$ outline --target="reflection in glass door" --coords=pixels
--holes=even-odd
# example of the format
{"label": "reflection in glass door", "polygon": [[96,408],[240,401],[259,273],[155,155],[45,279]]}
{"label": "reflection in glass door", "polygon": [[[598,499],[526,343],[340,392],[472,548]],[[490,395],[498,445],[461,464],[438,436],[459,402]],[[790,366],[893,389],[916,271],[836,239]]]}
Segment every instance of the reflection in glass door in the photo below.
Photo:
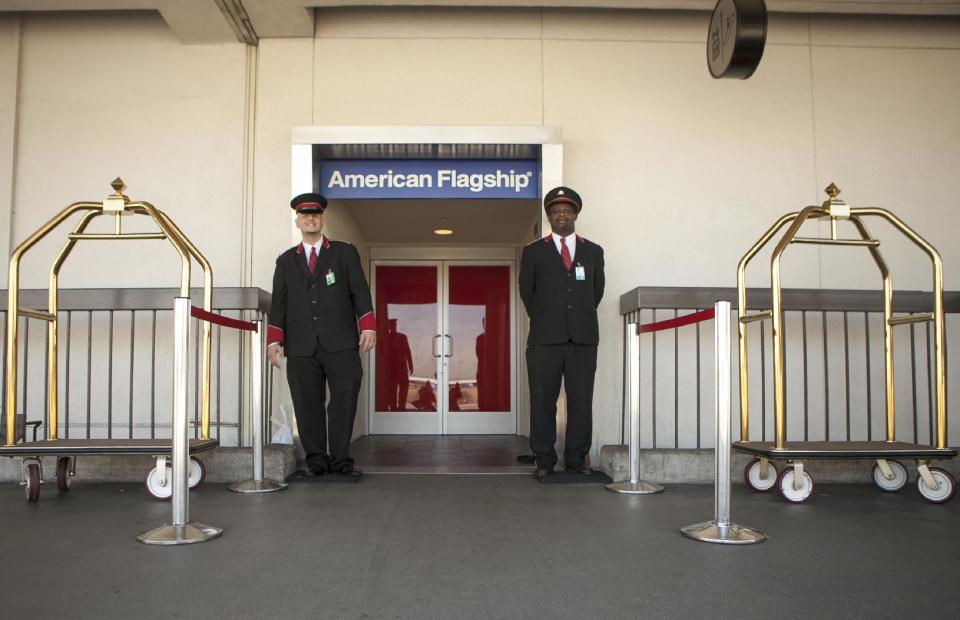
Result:
{"label": "reflection in glass door", "polygon": [[374,407],[369,431],[373,434],[436,434],[441,432],[442,425],[437,398],[438,375],[441,371],[440,353],[441,339],[438,329],[440,322],[440,263],[420,263],[412,265],[377,264],[374,268],[375,315],[377,319],[378,343],[374,351]]}
{"label": "reflection in glass door", "polygon": [[512,381],[511,298],[513,289],[510,265],[447,263],[444,314],[444,337],[448,355],[444,360],[444,372],[448,394],[445,432],[449,434],[482,433],[514,433],[516,424],[512,415]]}
{"label": "reflection in glass door", "polygon": [[374,358],[370,428],[371,434],[514,434],[516,429],[514,377],[515,359],[513,328],[514,321],[513,262],[431,262],[401,263],[381,261],[374,265],[374,290],[379,339]]}

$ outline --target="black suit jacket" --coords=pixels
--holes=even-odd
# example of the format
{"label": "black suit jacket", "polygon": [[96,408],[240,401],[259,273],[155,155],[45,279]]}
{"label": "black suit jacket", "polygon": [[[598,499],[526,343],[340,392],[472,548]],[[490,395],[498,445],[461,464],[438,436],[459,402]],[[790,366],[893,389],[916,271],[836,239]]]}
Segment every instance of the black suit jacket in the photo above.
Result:
{"label": "black suit jacket", "polygon": [[[273,282],[272,298],[269,325],[282,331],[286,356],[309,356],[314,353],[317,341],[328,353],[358,348],[359,335],[357,322],[360,317],[372,311],[371,295],[356,248],[349,243],[328,240],[329,245],[320,252],[314,273],[311,277],[300,243],[278,256]],[[333,272],[335,283],[328,285],[326,277],[329,272]]]}
{"label": "black suit jacket", "polygon": [[[519,293],[531,322],[527,345],[574,343],[592,345],[599,344],[597,308],[603,296],[605,283],[603,250],[600,246],[578,236],[573,268],[567,272],[552,237],[548,236],[529,244],[523,249],[519,279]],[[584,266],[585,280],[576,280],[576,266]]]}

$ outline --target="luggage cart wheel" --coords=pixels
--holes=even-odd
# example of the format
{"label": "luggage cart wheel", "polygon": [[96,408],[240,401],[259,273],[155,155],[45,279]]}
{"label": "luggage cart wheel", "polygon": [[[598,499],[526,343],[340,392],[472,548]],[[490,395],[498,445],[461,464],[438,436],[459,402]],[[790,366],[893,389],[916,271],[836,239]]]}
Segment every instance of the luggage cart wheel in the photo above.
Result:
{"label": "luggage cart wheel", "polygon": [[145,486],[148,494],[155,499],[160,500],[166,500],[170,498],[172,494],[173,472],[171,465],[164,466],[164,475],[162,481],[160,474],[161,470],[155,466],[148,471],[145,478]]}
{"label": "luggage cart wheel", "polygon": [[889,476],[885,474],[879,461],[874,464],[872,471],[872,478],[876,486],[884,491],[890,492],[894,492],[899,490],[907,484],[908,478],[906,467],[898,461],[894,460],[886,460],[885,462],[889,470]]}
{"label": "luggage cart wheel", "polygon": [[64,492],[69,491],[72,481],[71,466],[71,458],[60,456],[57,461],[56,478],[57,476],[57,484],[59,491]]}
{"label": "luggage cart wheel", "polygon": [[200,486],[205,479],[206,471],[205,466],[201,460],[195,457],[191,457],[190,462],[190,469],[188,481],[189,489],[194,489]]}
{"label": "luggage cart wheel", "polygon": [[804,470],[798,484],[795,484],[795,470],[792,466],[786,468],[780,473],[778,481],[778,489],[781,495],[787,502],[794,503],[803,503],[809,498],[813,490],[813,481],[810,475]]}
{"label": "luggage cart wheel", "polygon": [[41,483],[41,471],[39,462],[29,462],[25,464],[25,495],[28,502],[33,503],[37,502],[39,499]]}
{"label": "luggage cart wheel", "polygon": [[762,459],[756,457],[746,465],[744,472],[744,478],[746,485],[756,492],[769,492],[776,484],[778,476],[778,471],[772,462],[767,461],[767,467],[766,476],[763,477]]}
{"label": "luggage cart wheel", "polygon": [[943,504],[949,502],[956,493],[957,487],[956,481],[950,472],[938,467],[930,467],[929,472],[937,484],[937,488],[932,488],[927,485],[922,476],[918,477],[917,482],[918,491],[925,500],[931,503],[938,504]]}

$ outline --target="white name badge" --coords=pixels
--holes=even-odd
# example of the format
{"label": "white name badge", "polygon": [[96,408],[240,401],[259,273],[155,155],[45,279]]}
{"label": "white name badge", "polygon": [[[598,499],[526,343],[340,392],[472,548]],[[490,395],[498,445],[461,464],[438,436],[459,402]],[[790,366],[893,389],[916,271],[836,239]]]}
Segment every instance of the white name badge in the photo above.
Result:
{"label": "white name badge", "polygon": [[326,283],[327,287],[333,285],[336,281],[336,279],[334,273],[330,269],[325,275]]}
{"label": "white name badge", "polygon": [[578,281],[585,281],[585,268],[581,265],[575,266],[575,279]]}

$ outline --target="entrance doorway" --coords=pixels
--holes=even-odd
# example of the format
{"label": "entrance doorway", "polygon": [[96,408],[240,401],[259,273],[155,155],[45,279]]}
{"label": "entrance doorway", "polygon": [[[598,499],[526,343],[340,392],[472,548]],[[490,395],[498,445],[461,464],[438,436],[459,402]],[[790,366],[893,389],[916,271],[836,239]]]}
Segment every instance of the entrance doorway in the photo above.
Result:
{"label": "entrance doorway", "polygon": [[372,264],[372,290],[380,337],[371,368],[369,433],[374,434],[454,434],[516,434],[516,344],[515,260],[375,260]]}
{"label": "entrance doorway", "polygon": [[[464,448],[483,440],[482,433],[526,436],[529,431],[528,417],[516,415],[528,405],[523,357],[516,350],[526,335],[526,322],[519,320],[515,298],[515,280],[521,247],[538,237],[546,222],[541,207],[542,189],[564,184],[562,129],[548,126],[318,126],[293,128],[291,151],[291,195],[318,190],[330,200],[323,224],[334,239],[352,242],[367,261],[367,275],[377,298],[377,266],[428,267],[431,284],[417,284],[432,297],[414,298],[405,311],[402,292],[390,290],[384,306],[377,302],[378,347],[364,359],[366,385],[354,437],[367,435],[393,447],[404,439],[399,434],[430,434],[433,446],[447,449],[457,433],[473,435],[462,440]],[[468,275],[460,288],[456,266],[506,267],[510,275],[506,294],[509,319],[497,338],[506,338],[508,358],[487,353],[494,329],[494,302],[478,298]],[[453,237],[438,238],[440,228],[457,231]],[[300,235],[291,219],[291,240],[298,243]],[[391,293],[399,298],[394,308],[388,307]],[[385,343],[388,332],[391,343],[387,355]],[[508,393],[509,408],[502,404]]]}

